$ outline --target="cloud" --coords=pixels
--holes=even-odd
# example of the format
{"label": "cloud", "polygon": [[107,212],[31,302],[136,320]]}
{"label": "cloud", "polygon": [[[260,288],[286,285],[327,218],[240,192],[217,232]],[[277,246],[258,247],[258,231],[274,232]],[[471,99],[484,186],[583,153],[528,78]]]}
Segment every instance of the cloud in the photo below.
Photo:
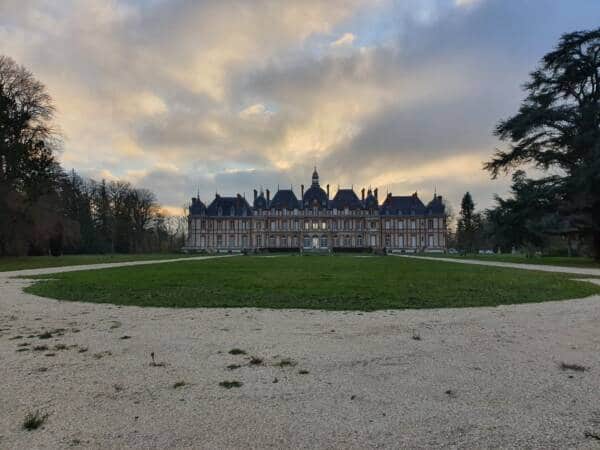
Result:
{"label": "cloud", "polygon": [[349,32],[345,33],[340,37],[329,45],[333,47],[348,46],[352,45],[356,38],[354,34],[352,33],[347,33]]}
{"label": "cloud", "polygon": [[286,186],[309,182],[313,163],[317,163],[324,183],[361,186],[380,185],[398,194],[418,191],[430,196],[434,187],[457,204],[462,191],[471,189],[482,207],[490,204],[493,192],[505,192],[507,179],[491,183],[480,166],[499,144],[491,134],[495,122],[515,112],[523,95],[520,87],[543,54],[551,49],[562,32],[597,26],[600,8],[595,0],[520,2],[500,0],[410,0],[399,2],[388,0],[275,1],[207,0],[140,1],[136,0],[87,1],[7,0],[0,2],[0,53],[8,54],[32,70],[47,86],[57,105],[57,121],[66,138],[61,158],[64,164],[96,177],[125,178],[155,191],[162,204],[176,209],[199,189],[205,202],[216,192],[251,194],[252,188]]}

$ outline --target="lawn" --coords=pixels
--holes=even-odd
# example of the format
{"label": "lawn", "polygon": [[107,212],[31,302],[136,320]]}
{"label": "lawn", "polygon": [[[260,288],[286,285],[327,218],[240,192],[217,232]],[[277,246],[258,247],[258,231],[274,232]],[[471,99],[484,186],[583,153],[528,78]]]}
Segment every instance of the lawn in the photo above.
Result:
{"label": "lawn", "polygon": [[150,254],[107,254],[85,255],[64,255],[56,257],[52,256],[37,256],[15,257],[0,257],[0,272],[30,269],[67,266],[76,265],[85,265],[101,263],[127,262],[132,261],[168,259],[172,259],[186,256],[185,254],[175,253],[154,253]]}
{"label": "lawn", "polygon": [[231,307],[298,308],[336,310],[362,310],[486,306],[578,298],[600,293],[600,286],[584,282],[570,280],[570,275],[508,269],[391,257],[358,258],[347,256],[328,256],[314,257],[292,256],[268,258],[241,256],[239,257],[109,269],[48,275],[36,277],[43,280],[27,288],[27,292],[57,299],[128,305],[171,307]]}
{"label": "lawn", "polygon": [[585,257],[567,257],[539,256],[528,257],[521,254],[499,254],[485,255],[477,254],[462,256],[464,255],[436,254],[428,254],[419,254],[419,256],[425,256],[442,257],[462,259],[470,259],[486,261],[492,261],[513,263],[526,264],[548,265],[569,267],[590,268],[600,268],[600,263],[591,258]]}

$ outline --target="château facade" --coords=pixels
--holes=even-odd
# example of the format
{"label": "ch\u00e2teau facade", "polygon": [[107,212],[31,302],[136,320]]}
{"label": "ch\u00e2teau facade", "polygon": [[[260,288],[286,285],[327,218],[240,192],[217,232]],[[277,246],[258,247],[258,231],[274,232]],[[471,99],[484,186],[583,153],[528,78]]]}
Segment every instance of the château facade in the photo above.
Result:
{"label": "ch\u00e2teau facade", "polygon": [[380,204],[377,189],[362,189],[360,199],[352,189],[338,189],[334,197],[330,198],[329,185],[324,189],[320,186],[318,173],[315,167],[311,185],[305,192],[302,184],[299,200],[292,189],[279,189],[271,199],[269,190],[260,193],[255,190],[252,206],[242,195],[227,197],[216,194],[214,200],[207,206],[198,198],[193,198],[189,209],[188,240],[184,250],[217,252],[267,250],[334,251],[352,250],[380,250],[406,252],[416,252],[427,251],[438,252],[446,250],[446,212],[442,197],[436,194],[426,206],[415,193],[409,196],[393,196],[390,192]]}

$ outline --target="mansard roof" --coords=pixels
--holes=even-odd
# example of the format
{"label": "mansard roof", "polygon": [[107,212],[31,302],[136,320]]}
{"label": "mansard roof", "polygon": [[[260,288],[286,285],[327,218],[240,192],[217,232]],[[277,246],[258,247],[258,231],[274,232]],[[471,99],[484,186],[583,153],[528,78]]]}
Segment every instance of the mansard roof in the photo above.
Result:
{"label": "mansard roof", "polygon": [[261,209],[263,210],[268,208],[267,200],[266,199],[262,191],[261,191],[260,195],[257,196],[255,200],[253,205],[255,209]]}
{"label": "mansard roof", "polygon": [[353,190],[354,189],[339,189],[331,202],[331,208],[342,210],[347,208],[351,210],[363,208],[361,202]]}
{"label": "mansard roof", "polygon": [[215,198],[207,208],[207,215],[212,216],[247,216],[252,214],[251,208],[245,198],[238,194],[232,197],[227,197],[216,194]]}
{"label": "mansard roof", "polygon": [[292,210],[300,207],[297,197],[296,197],[292,189],[282,189],[277,191],[271,202],[270,207],[276,209],[285,209]]}
{"label": "mansard roof", "polygon": [[425,206],[419,198],[416,192],[410,196],[393,196],[390,192],[381,206],[380,212],[383,215],[389,214],[394,215],[420,215],[426,212]]}
{"label": "mansard roof", "polygon": [[317,184],[313,184],[304,194],[303,199],[303,206],[308,207],[318,206],[324,208],[328,206],[328,200],[326,192]]}
{"label": "mansard roof", "polygon": [[192,203],[189,208],[189,213],[193,215],[196,214],[202,214],[206,211],[206,207],[203,202],[201,202],[199,198],[192,198]]}
{"label": "mansard roof", "polygon": [[426,209],[428,214],[444,214],[445,212],[445,205],[442,200],[442,196],[434,195],[434,198],[428,204]]}
{"label": "mansard roof", "polygon": [[367,195],[367,196],[364,202],[364,207],[368,209],[378,209],[379,205],[377,199],[371,190],[372,189],[369,189]]}

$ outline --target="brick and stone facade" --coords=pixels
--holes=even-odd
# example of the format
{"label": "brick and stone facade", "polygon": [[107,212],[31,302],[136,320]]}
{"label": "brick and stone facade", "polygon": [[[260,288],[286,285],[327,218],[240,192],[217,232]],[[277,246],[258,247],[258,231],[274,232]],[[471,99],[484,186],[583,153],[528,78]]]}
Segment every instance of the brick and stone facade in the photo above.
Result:
{"label": "brick and stone facade", "polygon": [[368,249],[407,252],[435,251],[440,252],[446,250],[446,212],[442,197],[437,195],[425,206],[415,193],[409,196],[393,196],[390,192],[380,204],[377,189],[362,190],[360,199],[352,189],[339,189],[331,199],[328,184],[325,190],[320,187],[318,174],[315,168],[311,185],[305,192],[302,184],[300,200],[291,189],[278,190],[271,199],[269,190],[258,193],[255,189],[252,206],[243,196],[226,197],[218,195],[207,207],[197,198],[192,198],[189,217],[188,241],[184,251],[206,251],[281,250],[322,251],[363,250]]}

